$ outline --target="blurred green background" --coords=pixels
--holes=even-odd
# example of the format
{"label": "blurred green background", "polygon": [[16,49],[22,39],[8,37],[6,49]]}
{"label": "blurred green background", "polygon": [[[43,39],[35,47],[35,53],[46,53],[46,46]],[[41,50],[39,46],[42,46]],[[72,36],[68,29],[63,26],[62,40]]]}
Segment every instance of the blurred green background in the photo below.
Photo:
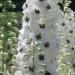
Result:
{"label": "blurred green background", "polygon": [[17,48],[18,38],[19,30],[21,29],[22,23],[21,25],[22,19],[22,14],[23,16],[22,11],[22,6],[25,1],[26,0],[0,0],[0,75],[3,75],[3,72],[8,70],[11,74],[12,75],[14,75],[14,69],[10,68],[13,66],[15,66],[16,62],[15,60],[15,56],[17,52],[16,50]]}

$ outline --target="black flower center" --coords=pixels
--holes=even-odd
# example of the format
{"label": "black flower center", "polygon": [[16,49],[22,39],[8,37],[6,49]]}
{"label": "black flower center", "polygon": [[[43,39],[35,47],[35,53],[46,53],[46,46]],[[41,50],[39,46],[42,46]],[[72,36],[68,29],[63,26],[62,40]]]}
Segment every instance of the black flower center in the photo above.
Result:
{"label": "black flower center", "polygon": [[49,4],[45,7],[48,9],[52,8],[51,7]]}
{"label": "black flower center", "polygon": [[65,23],[63,21],[62,26],[65,26]]}
{"label": "black flower center", "polygon": [[39,57],[40,60],[44,60],[44,54],[40,54]]}
{"label": "black flower center", "polygon": [[45,1],[43,0],[38,0],[41,1]]}
{"label": "black flower center", "polygon": [[32,72],[34,71],[34,67],[29,67],[29,71]]}
{"label": "black flower center", "polygon": [[72,47],[71,50],[74,50],[74,47]]}
{"label": "black flower center", "polygon": [[47,48],[49,47],[49,43],[47,42],[43,45]]}
{"label": "black flower center", "polygon": [[75,64],[71,65],[75,68]]}
{"label": "black flower center", "polygon": [[36,35],[36,37],[38,40],[41,39],[41,34],[37,34],[39,35]]}
{"label": "black flower center", "polygon": [[29,18],[27,16],[25,19],[26,22],[29,22]]}
{"label": "black flower center", "polygon": [[45,28],[45,24],[39,24],[40,28],[44,29]]}
{"label": "black flower center", "polygon": [[45,70],[45,75],[52,75],[50,72],[46,71]]}
{"label": "black flower center", "polygon": [[73,30],[68,31],[71,33],[73,33]]}
{"label": "black flower center", "polygon": [[70,40],[66,40],[67,43],[70,43]]}
{"label": "black flower center", "polygon": [[35,13],[38,14],[40,14],[40,11],[35,9]]}

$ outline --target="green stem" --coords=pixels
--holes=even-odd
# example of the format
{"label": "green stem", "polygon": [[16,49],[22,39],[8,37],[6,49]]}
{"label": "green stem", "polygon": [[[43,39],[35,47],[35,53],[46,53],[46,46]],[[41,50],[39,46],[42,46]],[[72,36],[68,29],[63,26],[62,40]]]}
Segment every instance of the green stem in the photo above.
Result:
{"label": "green stem", "polygon": [[35,49],[33,45],[33,75],[34,75],[34,49]]}
{"label": "green stem", "polygon": [[[5,22],[5,18],[4,20],[2,20],[2,23],[4,27],[4,32],[3,30],[4,35],[3,40],[3,48],[2,61],[2,72],[4,72],[4,61],[5,63],[4,57],[5,47],[7,39],[5,37],[6,30],[6,26],[4,22]],[[2,13],[5,14],[7,12],[4,11],[5,7],[2,7]],[[6,17],[2,17],[4,18]]]}
{"label": "green stem", "polygon": [[[34,53],[35,49],[35,42],[33,40],[33,48],[32,46],[33,50],[33,75],[34,75],[34,67],[35,69],[34,60],[34,55],[35,51]],[[31,33],[31,30],[29,26],[28,28],[30,33]]]}

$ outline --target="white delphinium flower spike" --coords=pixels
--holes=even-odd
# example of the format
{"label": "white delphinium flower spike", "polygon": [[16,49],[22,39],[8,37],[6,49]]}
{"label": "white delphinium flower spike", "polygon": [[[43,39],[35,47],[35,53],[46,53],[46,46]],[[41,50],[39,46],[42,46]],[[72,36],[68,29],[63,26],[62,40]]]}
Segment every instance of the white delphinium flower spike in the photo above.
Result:
{"label": "white delphinium flower spike", "polygon": [[21,28],[20,34],[18,38],[19,39],[17,51],[18,51],[18,53],[16,57],[17,59],[17,65],[18,63],[17,72],[16,71],[15,75],[19,75],[16,73],[21,72],[20,74],[23,75],[58,75],[58,72],[55,70],[58,68],[57,59],[56,59],[58,52],[59,48],[58,46],[59,42],[57,34],[57,28],[56,23],[62,15],[62,13],[59,8],[58,5],[59,0],[27,0],[25,4],[24,2],[23,9],[23,13],[24,15],[22,19],[22,30]]}
{"label": "white delphinium flower spike", "polygon": [[70,5],[66,6],[66,5],[70,3],[67,3],[70,1],[68,0],[64,0],[65,2],[64,1],[65,4],[63,8],[64,8],[63,17],[62,19],[59,19],[59,22],[58,20],[56,24],[58,27],[58,31],[60,43],[60,49],[58,57],[58,61],[59,69],[58,67],[59,73],[59,75],[75,75],[74,69],[75,67],[75,57],[74,59],[75,53],[75,34],[74,36],[75,32],[75,24],[74,13],[68,6]]}

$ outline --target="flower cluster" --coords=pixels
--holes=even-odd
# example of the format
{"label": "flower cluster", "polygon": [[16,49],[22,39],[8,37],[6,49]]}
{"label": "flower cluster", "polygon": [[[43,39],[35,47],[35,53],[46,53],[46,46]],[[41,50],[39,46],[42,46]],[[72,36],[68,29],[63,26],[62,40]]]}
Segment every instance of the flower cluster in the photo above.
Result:
{"label": "flower cluster", "polygon": [[60,75],[74,75],[75,74],[74,70],[75,58],[74,59],[75,53],[75,45],[74,47],[75,43],[75,34],[74,36],[75,32],[75,24],[74,26],[75,22],[74,13],[68,6],[69,6],[69,3],[72,3],[68,0],[65,0],[64,3],[65,3],[63,7],[64,8],[63,12],[64,10],[62,17],[63,15],[62,19],[59,20],[58,23],[56,23],[58,27],[58,35],[60,36],[58,36],[60,40],[60,49],[58,57],[58,62],[59,68],[58,66],[59,74]]}
{"label": "flower cluster", "polygon": [[59,40],[57,34],[57,27],[56,22],[60,19],[62,19],[59,17],[62,17],[62,11],[60,10],[58,5],[59,1],[60,0],[28,0],[24,3],[23,8],[23,15],[24,13],[22,20],[22,30],[21,28],[20,33],[18,39],[19,39],[18,44],[16,59],[18,66],[17,64],[17,69],[15,73],[15,75],[25,75],[23,74],[28,75],[58,75],[58,72],[56,70],[58,67],[57,58],[56,58],[58,54],[59,50]]}

